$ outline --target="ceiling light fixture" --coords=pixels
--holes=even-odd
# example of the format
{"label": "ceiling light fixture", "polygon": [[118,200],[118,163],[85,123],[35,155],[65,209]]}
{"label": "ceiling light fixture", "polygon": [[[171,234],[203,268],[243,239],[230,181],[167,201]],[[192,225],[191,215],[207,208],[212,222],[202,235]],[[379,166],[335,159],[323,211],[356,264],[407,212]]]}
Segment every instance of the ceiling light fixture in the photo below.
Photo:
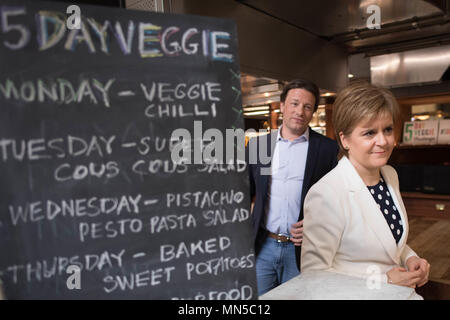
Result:
{"label": "ceiling light fixture", "polygon": [[245,115],[243,116],[247,116],[260,115],[269,114],[269,111],[256,111],[254,112],[246,112],[242,113]]}
{"label": "ceiling light fixture", "polygon": [[244,112],[253,111],[269,110],[270,107],[268,106],[256,106],[254,107],[244,107]]}

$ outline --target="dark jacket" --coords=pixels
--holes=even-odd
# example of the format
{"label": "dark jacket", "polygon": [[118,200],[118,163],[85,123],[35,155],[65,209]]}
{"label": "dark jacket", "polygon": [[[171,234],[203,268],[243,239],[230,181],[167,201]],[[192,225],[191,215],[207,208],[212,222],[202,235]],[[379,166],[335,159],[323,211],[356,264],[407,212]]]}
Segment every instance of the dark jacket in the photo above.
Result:
{"label": "dark jacket", "polygon": [[[277,131],[274,131],[270,134],[251,139],[246,149],[246,153],[250,183],[250,190],[251,200],[256,195],[254,206],[252,213],[253,231],[255,246],[255,252],[257,256],[267,235],[267,233],[261,224],[264,222],[265,206],[267,201],[271,162],[272,156],[276,141]],[[338,148],[336,141],[317,133],[310,128],[309,143],[302,191],[301,196],[301,208],[299,214],[298,221],[303,220],[303,203],[306,195],[310,187],[336,166],[337,162]],[[270,152],[265,160],[265,154],[260,155],[259,148],[262,143],[267,143],[267,149]],[[300,270],[300,253],[301,247],[296,246],[296,250],[297,264]],[[267,139],[264,141],[258,141],[261,139]]]}

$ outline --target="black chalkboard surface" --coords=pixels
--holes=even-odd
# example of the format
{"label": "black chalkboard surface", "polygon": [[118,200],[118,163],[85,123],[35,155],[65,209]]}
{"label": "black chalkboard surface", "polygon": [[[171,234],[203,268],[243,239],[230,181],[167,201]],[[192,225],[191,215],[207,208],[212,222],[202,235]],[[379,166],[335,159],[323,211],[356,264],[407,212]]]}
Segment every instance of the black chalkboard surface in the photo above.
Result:
{"label": "black chalkboard surface", "polygon": [[1,0],[0,5],[0,276],[7,299],[253,299],[257,297],[249,206],[247,168],[239,160],[226,164],[208,161],[231,145],[237,156],[241,150],[237,137],[243,128],[241,105],[236,27],[233,21],[195,16],[150,13],[81,5],[81,24],[69,25],[65,22],[74,17],[66,13],[67,4],[32,1]]}

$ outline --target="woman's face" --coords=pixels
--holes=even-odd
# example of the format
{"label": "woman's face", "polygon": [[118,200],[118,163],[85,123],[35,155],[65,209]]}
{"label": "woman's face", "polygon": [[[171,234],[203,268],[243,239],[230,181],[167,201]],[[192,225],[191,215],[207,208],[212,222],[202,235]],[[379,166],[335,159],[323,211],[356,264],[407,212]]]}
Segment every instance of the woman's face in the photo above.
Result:
{"label": "woman's face", "polygon": [[373,120],[361,120],[356,126],[350,135],[345,136],[341,131],[340,136],[343,147],[348,149],[348,157],[357,170],[370,171],[377,170],[386,164],[391,154],[395,144],[393,121],[392,115],[385,113],[378,116]]}

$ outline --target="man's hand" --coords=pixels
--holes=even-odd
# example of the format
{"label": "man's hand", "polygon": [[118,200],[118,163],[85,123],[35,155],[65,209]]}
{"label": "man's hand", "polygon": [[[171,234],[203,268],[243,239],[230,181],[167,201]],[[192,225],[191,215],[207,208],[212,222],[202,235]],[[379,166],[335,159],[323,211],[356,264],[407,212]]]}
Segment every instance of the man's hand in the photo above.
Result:
{"label": "man's hand", "polygon": [[303,220],[302,220],[298,222],[294,224],[293,224],[290,230],[291,236],[291,240],[294,244],[296,246],[301,246],[303,238]]}
{"label": "man's hand", "polygon": [[420,278],[417,283],[417,286],[420,287],[427,283],[430,269],[430,265],[427,261],[427,260],[419,258],[415,256],[411,256],[406,262],[406,265],[409,271],[416,272],[414,271],[419,271],[419,276]]}

